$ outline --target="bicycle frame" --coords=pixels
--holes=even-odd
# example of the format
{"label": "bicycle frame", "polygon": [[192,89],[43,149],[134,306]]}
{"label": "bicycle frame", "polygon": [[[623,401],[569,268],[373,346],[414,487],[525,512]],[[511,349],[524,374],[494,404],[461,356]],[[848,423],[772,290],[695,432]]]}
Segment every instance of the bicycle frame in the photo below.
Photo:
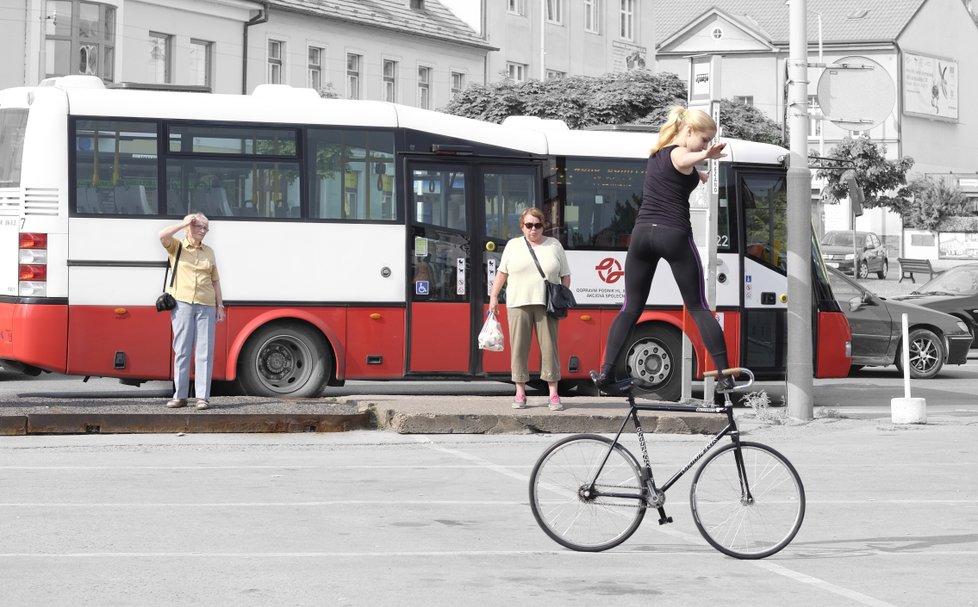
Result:
{"label": "bicycle frame", "polygon": [[[660,516],[659,525],[672,522],[672,518],[667,516],[664,511],[665,493],[724,437],[729,435],[732,441],[736,445],[735,456],[743,499],[748,503],[753,501],[747,481],[740,445],[740,435],[734,417],[729,395],[725,395],[726,402],[724,406],[695,407],[657,403],[637,404],[633,395],[629,390],[628,401],[630,408],[621,425],[608,452],[595,473],[594,479],[589,483],[588,491],[595,496],[600,495],[640,499],[650,506],[656,507]],[[660,411],[714,414],[727,413],[727,423],[688,463],[672,475],[661,488],[656,486],[644,434],[638,414],[639,411]],[[614,448],[619,442],[629,421],[633,421],[642,454],[646,477],[646,490],[648,494],[639,496],[614,493],[603,493],[596,488],[596,484]]]}

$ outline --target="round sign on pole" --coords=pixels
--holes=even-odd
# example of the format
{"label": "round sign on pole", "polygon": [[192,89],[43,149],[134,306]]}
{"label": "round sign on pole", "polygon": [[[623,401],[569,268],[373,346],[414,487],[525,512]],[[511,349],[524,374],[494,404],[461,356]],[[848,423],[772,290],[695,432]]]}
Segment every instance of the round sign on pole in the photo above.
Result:
{"label": "round sign on pole", "polygon": [[817,89],[818,102],[824,116],[835,125],[850,131],[860,131],[867,130],[879,125],[892,113],[896,98],[896,88],[893,80],[887,71],[878,63],[866,57],[850,56],[839,60],[826,67],[819,79]]}

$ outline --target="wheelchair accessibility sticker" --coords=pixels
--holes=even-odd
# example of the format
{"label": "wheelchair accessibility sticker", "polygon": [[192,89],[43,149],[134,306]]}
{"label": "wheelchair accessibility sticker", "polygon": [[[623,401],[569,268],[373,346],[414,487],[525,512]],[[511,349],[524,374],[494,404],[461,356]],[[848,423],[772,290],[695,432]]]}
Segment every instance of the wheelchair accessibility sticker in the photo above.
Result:
{"label": "wheelchair accessibility sticker", "polygon": [[415,294],[425,296],[430,294],[429,285],[429,281],[423,280],[425,281],[416,281],[415,286]]}

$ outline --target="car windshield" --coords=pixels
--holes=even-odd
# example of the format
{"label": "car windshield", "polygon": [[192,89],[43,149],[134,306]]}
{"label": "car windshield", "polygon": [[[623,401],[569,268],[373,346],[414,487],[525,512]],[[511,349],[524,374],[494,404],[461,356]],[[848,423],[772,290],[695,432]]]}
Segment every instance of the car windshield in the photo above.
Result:
{"label": "car windshield", "polygon": [[823,238],[821,244],[833,246],[853,246],[853,233],[849,231],[835,231],[831,232],[827,232]]}
{"label": "car windshield", "polygon": [[978,265],[959,266],[948,270],[921,286],[916,292],[923,294],[934,293],[945,293],[955,295],[972,295],[978,293]]}

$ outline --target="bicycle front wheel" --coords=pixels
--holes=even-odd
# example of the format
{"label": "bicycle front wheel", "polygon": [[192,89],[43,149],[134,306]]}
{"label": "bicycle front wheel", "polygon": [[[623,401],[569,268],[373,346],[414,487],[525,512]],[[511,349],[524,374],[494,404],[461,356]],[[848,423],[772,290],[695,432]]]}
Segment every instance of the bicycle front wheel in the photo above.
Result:
{"label": "bicycle front wheel", "polygon": [[585,434],[565,438],[555,443],[544,452],[535,465],[530,478],[529,495],[532,512],[537,522],[547,535],[560,544],[572,550],[594,552],[607,550],[620,544],[633,534],[643,519],[646,508],[646,486],[642,470],[632,454],[620,444],[602,436]]}
{"label": "bicycle front wheel", "polygon": [[718,550],[732,557],[744,559],[760,559],[776,553],[789,544],[800,529],[805,513],[805,493],[800,477],[789,461],[777,451],[763,444],[741,441],[742,467],[737,462],[738,451],[733,443],[712,453],[695,473],[690,492],[692,513],[696,526],[707,541]]}

